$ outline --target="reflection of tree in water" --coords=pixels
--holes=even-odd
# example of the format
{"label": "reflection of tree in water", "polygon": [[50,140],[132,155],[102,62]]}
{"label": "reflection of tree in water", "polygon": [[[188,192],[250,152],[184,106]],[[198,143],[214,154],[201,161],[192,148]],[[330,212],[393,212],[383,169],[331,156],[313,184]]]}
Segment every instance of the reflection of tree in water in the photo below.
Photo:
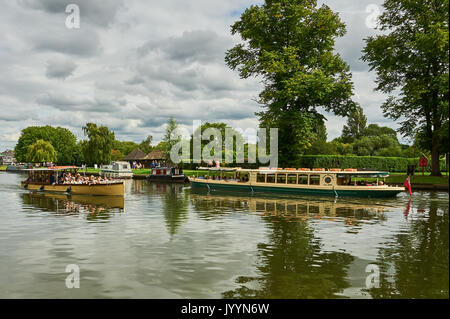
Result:
{"label": "reflection of tree in water", "polygon": [[[377,263],[380,268],[380,288],[372,288],[367,290],[373,298],[449,298],[449,233],[448,206],[439,208],[439,203],[432,198],[428,201],[428,219],[421,215],[425,208],[424,203],[418,203],[415,215],[419,215],[419,219],[409,215],[410,230],[396,234],[393,240],[388,243],[386,247],[380,248]],[[438,210],[444,213],[438,215]]]}
{"label": "reflection of tree in water", "polygon": [[171,237],[175,235],[182,223],[187,219],[188,205],[189,201],[188,196],[183,190],[183,185],[173,184],[163,184],[165,192],[162,198],[162,203],[164,216],[167,228],[169,233]]}
{"label": "reflection of tree in water", "polygon": [[[48,211],[57,215],[77,215],[82,213],[86,214],[86,220],[100,222],[109,220],[112,214],[115,210],[112,206],[116,205],[117,208],[123,209],[123,200],[117,200],[115,197],[109,205],[105,204],[111,199],[108,196],[104,197],[72,196],[75,198],[61,194],[44,194],[34,193],[23,193],[22,197],[24,204],[29,205],[42,210]],[[93,202],[89,202],[90,199]]]}
{"label": "reflection of tree in water", "polygon": [[266,221],[272,232],[267,243],[259,243],[258,248],[258,263],[257,268],[262,275],[255,277],[238,277],[237,282],[241,286],[234,290],[223,293],[223,298],[335,298],[337,294],[349,286],[346,277],[348,268],[353,259],[350,254],[339,252],[322,252],[319,240],[314,238],[314,234],[307,221],[289,222],[280,217],[264,216]]}

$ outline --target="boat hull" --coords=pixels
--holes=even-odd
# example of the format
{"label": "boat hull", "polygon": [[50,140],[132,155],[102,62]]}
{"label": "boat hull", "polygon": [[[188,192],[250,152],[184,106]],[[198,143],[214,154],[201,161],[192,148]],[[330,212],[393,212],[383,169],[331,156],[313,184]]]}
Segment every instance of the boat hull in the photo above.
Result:
{"label": "boat hull", "polygon": [[337,189],[321,187],[322,188],[305,188],[274,186],[266,186],[246,184],[241,184],[231,183],[227,184],[223,183],[210,183],[190,180],[192,188],[202,188],[212,190],[241,191],[240,192],[271,193],[295,194],[304,195],[319,195],[328,196],[351,197],[361,197],[380,198],[393,197],[404,190],[404,188],[396,187],[372,188],[368,187],[365,189],[360,188],[354,189]]}
{"label": "boat hull", "polygon": [[31,184],[27,184],[23,181],[20,186],[25,189],[39,191],[60,192],[64,193],[68,193],[80,195],[95,195],[124,196],[125,191],[124,182],[119,183],[101,184],[86,185],[86,184],[62,184],[53,185]]}
{"label": "boat hull", "polygon": [[147,179],[149,182],[167,182],[182,183],[186,182],[187,179],[186,176],[182,175],[173,176],[171,175],[149,175],[148,174]]}

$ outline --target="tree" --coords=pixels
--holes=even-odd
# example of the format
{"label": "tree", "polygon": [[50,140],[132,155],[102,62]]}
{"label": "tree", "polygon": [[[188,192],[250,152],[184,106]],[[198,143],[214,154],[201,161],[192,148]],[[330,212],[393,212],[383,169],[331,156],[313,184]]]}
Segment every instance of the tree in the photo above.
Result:
{"label": "tree", "polygon": [[151,144],[152,144],[153,138],[151,135],[148,135],[146,139],[141,142],[138,147],[140,149],[145,153],[147,153],[147,154],[151,152],[153,148]]}
{"label": "tree", "polygon": [[179,136],[175,137],[178,126],[178,124],[174,119],[173,117],[170,117],[169,121],[168,121],[164,137],[162,143],[163,151],[168,163],[172,163],[170,153],[172,149],[173,146],[179,142],[180,142],[181,137]]}
{"label": "tree", "polygon": [[77,146],[77,141],[75,135],[67,129],[60,127],[45,126],[39,127],[33,125],[22,130],[21,135],[15,147],[15,157],[19,162],[23,162],[27,160],[28,148],[37,141],[40,140],[48,141],[54,148],[57,154],[57,159],[54,161],[60,164],[72,164],[76,163],[79,156],[79,150]]}
{"label": "tree", "polygon": [[366,128],[367,120],[366,116],[364,114],[362,107],[358,105],[355,110],[351,111],[348,117],[347,124],[343,128],[342,137],[344,142],[350,142],[361,137],[362,133]]}
{"label": "tree", "polygon": [[83,132],[89,139],[82,141],[82,147],[85,161],[91,165],[97,163],[108,164],[111,160],[111,151],[112,151],[115,138],[115,134],[111,131],[105,126],[98,126],[93,123],[87,123],[83,128]]}
{"label": "tree", "polygon": [[27,161],[35,163],[46,162],[55,162],[57,158],[57,153],[51,143],[47,141],[40,139],[28,147],[27,157]]}
{"label": "tree", "polygon": [[126,156],[134,150],[141,147],[136,143],[132,141],[123,141],[115,140],[113,143],[113,149],[118,151]]}
{"label": "tree", "polygon": [[340,116],[347,116],[356,105],[351,99],[353,87],[349,66],[333,51],[336,37],[345,35],[345,26],[334,12],[326,5],[317,8],[317,0],[266,0],[262,6],[253,5],[245,11],[231,29],[232,34],[239,34],[244,42],[227,51],[225,61],[231,69],[238,70],[241,78],[245,79],[252,76],[263,77],[264,90],[259,94],[258,102],[264,106],[264,111],[256,114],[260,116],[260,126],[265,128],[274,127],[278,128],[280,163],[283,165],[295,162],[296,158],[307,148],[311,141],[310,135],[315,122],[323,118],[316,108],[321,107]]}
{"label": "tree", "polygon": [[[241,133],[233,129],[233,128],[222,122],[218,122],[214,123],[206,122],[196,129],[196,132],[193,134],[197,134],[200,136],[204,135],[206,130],[210,128],[216,129],[220,131],[221,139],[221,145],[220,150],[221,150],[220,154],[214,154],[212,148],[209,155],[212,156],[221,161],[225,159],[227,149],[226,140],[226,132],[228,131],[234,135],[232,145],[232,149],[230,148],[233,154],[233,162],[237,161],[236,150],[238,149],[237,145],[243,145],[243,154],[245,158],[246,153],[248,159],[248,144],[245,148],[245,140]],[[213,141],[214,137],[212,135],[207,139],[201,139],[201,148],[202,154],[206,145]],[[193,137],[191,136],[190,144],[191,146],[191,154],[193,154]]]}
{"label": "tree", "polygon": [[449,0],[385,0],[384,5],[385,11],[379,18],[379,27],[384,34],[367,38],[362,59],[369,63],[370,70],[375,70],[377,74],[377,90],[390,95],[382,106],[384,115],[395,120],[406,118],[401,123],[400,132],[406,136],[411,136],[418,130],[422,130],[425,134],[432,158],[431,169],[431,174],[435,176],[441,175],[439,162],[440,132],[443,125],[449,118],[448,97],[449,81],[449,33],[448,29],[449,9]]}

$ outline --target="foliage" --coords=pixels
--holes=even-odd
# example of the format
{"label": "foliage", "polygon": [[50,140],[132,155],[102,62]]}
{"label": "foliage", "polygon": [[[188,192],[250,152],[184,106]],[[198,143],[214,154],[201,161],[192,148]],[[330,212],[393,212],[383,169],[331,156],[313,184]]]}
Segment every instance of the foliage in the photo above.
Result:
{"label": "foliage", "polygon": [[[418,166],[418,158],[389,157],[373,156],[351,156],[329,155],[304,155],[295,163],[296,168],[339,168],[343,169],[348,168],[369,169],[374,170],[396,172],[406,172],[408,165],[417,165],[416,171],[421,171],[421,167]],[[445,161],[441,161],[441,166],[445,168]]]}
{"label": "foliage", "polygon": [[48,141],[54,148],[57,154],[56,163],[61,164],[73,164],[77,162],[79,151],[75,135],[67,129],[60,127],[44,126],[40,127],[36,126],[31,126],[22,130],[21,135],[14,149],[16,158],[18,162],[25,162],[27,159],[29,146],[40,140]]}
{"label": "foliage", "polygon": [[88,140],[83,140],[81,143],[84,156],[84,160],[90,165],[95,164],[108,164],[111,160],[111,151],[112,151],[115,138],[114,132],[110,131],[107,126],[98,126],[93,123],[87,123],[83,128],[84,133],[88,138]]}
{"label": "foliage", "polygon": [[448,99],[449,79],[449,33],[448,29],[449,9],[449,0],[436,1],[420,0],[413,1],[407,0],[385,0],[384,5],[385,11],[379,18],[380,29],[384,34],[367,38],[362,59],[369,63],[371,70],[377,70],[377,90],[390,95],[382,106],[384,115],[396,120],[405,119],[401,124],[400,132],[406,136],[411,136],[418,131],[422,132],[432,156],[432,167],[433,175],[440,175],[439,160],[440,147],[439,142],[440,131],[449,117]]}
{"label": "foliage", "polygon": [[358,105],[355,109],[351,111],[348,117],[347,124],[343,126],[342,138],[344,142],[351,142],[361,137],[363,132],[366,128],[367,120],[366,116],[364,114],[362,107]]}
{"label": "foliage", "polygon": [[51,162],[55,162],[57,158],[57,153],[51,143],[47,141],[40,139],[33,144],[28,147],[27,157],[27,161],[32,163]]}
{"label": "foliage", "polygon": [[121,161],[125,156],[121,151],[113,149],[111,152],[111,160],[114,161]]}
{"label": "foliage", "polygon": [[[206,134],[205,131],[211,128],[219,130],[221,137],[220,154],[215,154],[212,148],[209,155],[214,157],[223,162],[225,158],[225,153],[227,149],[226,143],[226,131],[228,131],[236,136],[233,139],[233,161],[236,162],[236,145],[244,145],[244,158],[247,153],[248,157],[248,144],[246,148],[244,142],[245,142],[244,138],[241,133],[235,130],[229,126],[225,123],[217,122],[219,123],[212,123],[206,122],[201,125],[194,133],[194,135],[202,136],[202,135]],[[201,141],[201,145],[202,155],[204,150],[205,146],[214,141],[215,136],[211,135],[206,139]],[[191,153],[193,156],[193,137],[191,136],[190,144],[191,146]]]}
{"label": "foliage", "polygon": [[113,149],[118,151],[125,156],[126,156],[136,149],[139,148],[139,144],[136,143],[132,141],[124,141],[114,140],[113,145]]}
{"label": "foliage", "polygon": [[138,147],[142,151],[147,154],[151,152],[153,149],[152,145],[153,137],[150,135],[148,135],[146,139],[141,142]]}
{"label": "foliage", "polygon": [[177,134],[178,123],[175,121],[173,117],[171,117],[168,122],[167,125],[164,137],[161,146],[165,156],[168,163],[172,163],[170,153],[174,145],[180,142],[181,138],[180,136],[175,137]]}
{"label": "foliage", "polygon": [[292,161],[308,147],[311,142],[310,136],[316,120],[320,120],[324,117],[318,113],[317,108],[321,107],[340,116],[346,116],[356,106],[351,99],[353,87],[349,67],[334,51],[335,38],[345,35],[345,26],[334,12],[326,5],[317,8],[317,0],[268,0],[261,6],[251,5],[232,26],[232,34],[239,34],[244,42],[227,51],[225,61],[230,68],[239,71],[240,77],[244,79],[254,76],[263,78],[264,89],[259,95],[259,101],[266,109],[259,113],[261,127],[268,128],[272,127],[279,128],[279,155],[281,163]]}

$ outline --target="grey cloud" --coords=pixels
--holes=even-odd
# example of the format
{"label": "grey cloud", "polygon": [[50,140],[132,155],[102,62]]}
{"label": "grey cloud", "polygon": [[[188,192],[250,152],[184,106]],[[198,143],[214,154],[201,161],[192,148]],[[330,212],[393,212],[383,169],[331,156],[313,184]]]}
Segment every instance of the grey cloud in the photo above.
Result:
{"label": "grey cloud", "polygon": [[63,60],[57,59],[59,60],[51,60],[47,62],[46,76],[49,78],[65,79],[71,75],[72,75],[75,70],[78,66],[73,62],[69,60]]}
{"label": "grey cloud", "polygon": [[101,53],[100,39],[97,33],[89,30],[80,29],[74,30],[64,29],[58,33],[60,34],[39,33],[38,35],[33,36],[31,40],[34,45],[34,49],[45,52],[48,51],[52,51],[67,54],[78,56],[92,56]]}
{"label": "grey cloud", "polygon": [[178,61],[187,62],[201,61],[202,63],[206,63],[216,61],[223,61],[224,57],[225,51],[233,45],[231,39],[221,36],[212,31],[198,30],[194,31],[186,31],[179,37],[172,37],[164,40],[147,42],[145,45],[138,49],[138,53],[141,55],[145,55],[153,51],[164,53],[169,59]]}
{"label": "grey cloud", "polygon": [[98,112],[102,113],[107,112],[114,112],[120,110],[121,106],[127,102],[122,99],[118,100],[114,99],[108,99],[100,97],[91,98],[87,98],[75,96],[69,96],[64,94],[54,93],[47,93],[38,97],[36,101],[38,104],[50,106],[56,109],[63,111],[75,111]]}
{"label": "grey cloud", "polygon": [[66,15],[65,10],[67,5],[72,3],[78,5],[80,9],[80,16],[81,24],[86,22],[103,27],[110,26],[115,20],[117,13],[123,6],[123,0],[94,1],[92,0],[73,0],[69,1],[53,0],[21,0],[19,1],[22,6],[44,11],[48,13]]}

